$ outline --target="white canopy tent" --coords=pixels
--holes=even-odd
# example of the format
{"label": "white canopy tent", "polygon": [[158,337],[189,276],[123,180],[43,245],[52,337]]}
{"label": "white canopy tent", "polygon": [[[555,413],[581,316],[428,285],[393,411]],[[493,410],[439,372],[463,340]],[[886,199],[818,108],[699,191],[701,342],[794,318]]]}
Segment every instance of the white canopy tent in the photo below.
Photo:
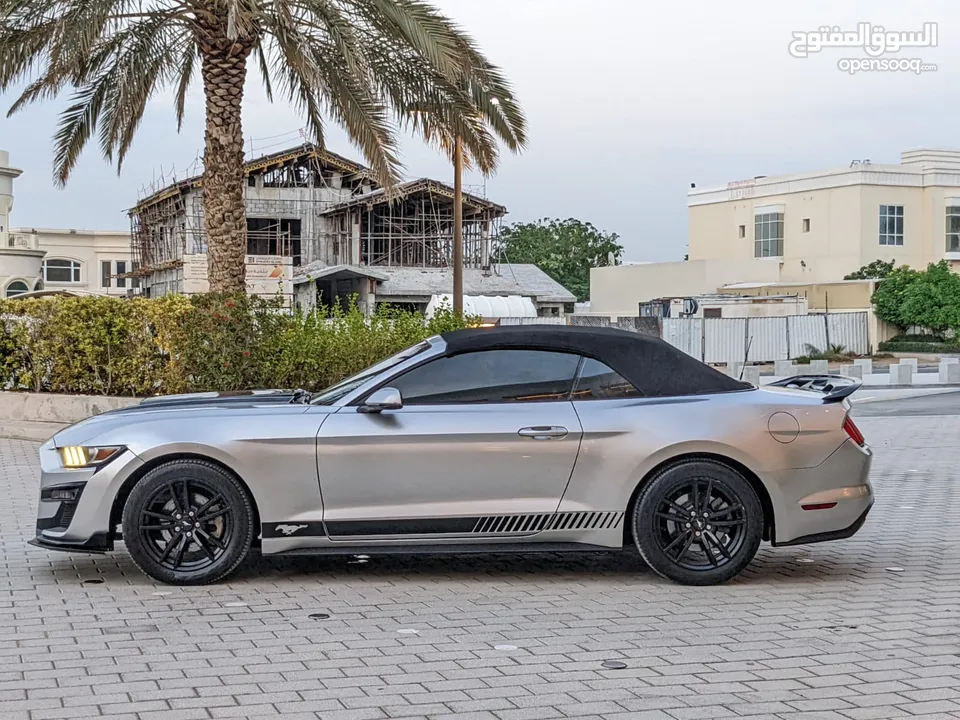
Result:
{"label": "white canopy tent", "polygon": [[[465,296],[463,311],[466,316],[478,316],[486,320],[527,317],[536,318],[538,315],[536,306],[531,298],[517,295],[505,296]],[[432,318],[438,308],[445,307],[452,310],[453,304],[452,295],[432,295],[425,312],[427,318]]]}

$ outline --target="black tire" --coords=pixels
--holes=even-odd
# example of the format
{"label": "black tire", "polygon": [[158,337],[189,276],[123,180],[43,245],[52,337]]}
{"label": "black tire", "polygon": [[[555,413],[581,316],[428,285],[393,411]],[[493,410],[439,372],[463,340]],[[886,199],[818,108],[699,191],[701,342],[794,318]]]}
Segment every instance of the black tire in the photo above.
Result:
{"label": "black tire", "polygon": [[255,533],[253,504],[246,490],[232,475],[213,463],[200,460],[174,460],[152,469],[137,482],[124,505],[122,519],[123,540],[137,567],[148,576],[163,583],[177,585],[202,585],[217,582],[235,572],[248,556]]}
{"label": "black tire", "polygon": [[730,467],[716,461],[691,459],[671,465],[658,472],[643,489],[636,503],[633,515],[633,527],[636,546],[643,560],[656,572],[663,577],[685,585],[705,586],[723,583],[739,575],[752,561],[758,550],[764,527],[763,509],[755,490],[742,475]]}

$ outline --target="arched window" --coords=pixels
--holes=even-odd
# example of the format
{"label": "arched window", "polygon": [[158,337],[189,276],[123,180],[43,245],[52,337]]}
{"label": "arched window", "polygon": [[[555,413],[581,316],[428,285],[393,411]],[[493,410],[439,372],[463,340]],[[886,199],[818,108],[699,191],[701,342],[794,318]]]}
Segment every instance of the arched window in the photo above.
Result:
{"label": "arched window", "polygon": [[43,278],[46,283],[79,283],[80,279],[81,263],[73,260],[52,258],[43,261]]}
{"label": "arched window", "polygon": [[34,291],[42,291],[44,288],[44,284],[43,279],[38,279],[35,284],[34,287]]}
{"label": "arched window", "polygon": [[6,297],[11,298],[29,291],[28,285],[24,281],[17,280],[9,284],[6,289]]}

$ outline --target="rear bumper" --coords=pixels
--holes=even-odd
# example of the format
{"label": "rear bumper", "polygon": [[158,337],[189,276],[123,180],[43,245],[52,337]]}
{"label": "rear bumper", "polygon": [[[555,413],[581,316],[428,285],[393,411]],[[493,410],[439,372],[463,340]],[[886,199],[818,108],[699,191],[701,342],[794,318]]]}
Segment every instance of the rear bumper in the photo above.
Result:
{"label": "rear bumper", "polygon": [[874,493],[869,481],[872,453],[868,447],[862,447],[848,439],[818,467],[778,472],[774,480],[776,492],[771,492],[774,515],[774,525],[771,540],[773,546],[785,546],[849,538],[862,527],[874,503]]}
{"label": "rear bumper", "polygon": [[803,536],[784,542],[774,542],[773,545],[778,547],[811,544],[846,539],[851,537],[859,531],[864,524],[870,511],[873,506],[873,500],[871,499],[869,504],[859,517],[849,526],[839,530],[829,531]]}

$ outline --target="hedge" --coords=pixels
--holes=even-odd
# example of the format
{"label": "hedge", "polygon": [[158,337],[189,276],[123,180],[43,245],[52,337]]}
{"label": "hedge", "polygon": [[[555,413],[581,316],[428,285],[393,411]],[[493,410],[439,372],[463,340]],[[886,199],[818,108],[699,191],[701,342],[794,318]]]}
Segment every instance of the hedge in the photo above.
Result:
{"label": "hedge", "polygon": [[878,348],[880,352],[905,352],[939,354],[953,354],[960,353],[960,345],[948,343],[928,342],[918,342],[896,341],[891,340],[879,343]]}
{"label": "hedge", "polygon": [[106,395],[139,396],[188,392],[275,388],[322,389],[424,338],[476,322],[442,310],[428,321],[422,314],[383,308],[369,318],[352,303],[345,309],[320,309],[311,312],[283,311],[276,302],[244,296],[208,294],[188,297],[173,294],[159,298],[59,297],[0,301],[0,385],[1,389]]}
{"label": "hedge", "polygon": [[915,343],[924,343],[922,344],[933,343],[950,344],[950,341],[943,337],[935,335],[909,334],[903,334],[891,338],[885,342],[892,344]]}

